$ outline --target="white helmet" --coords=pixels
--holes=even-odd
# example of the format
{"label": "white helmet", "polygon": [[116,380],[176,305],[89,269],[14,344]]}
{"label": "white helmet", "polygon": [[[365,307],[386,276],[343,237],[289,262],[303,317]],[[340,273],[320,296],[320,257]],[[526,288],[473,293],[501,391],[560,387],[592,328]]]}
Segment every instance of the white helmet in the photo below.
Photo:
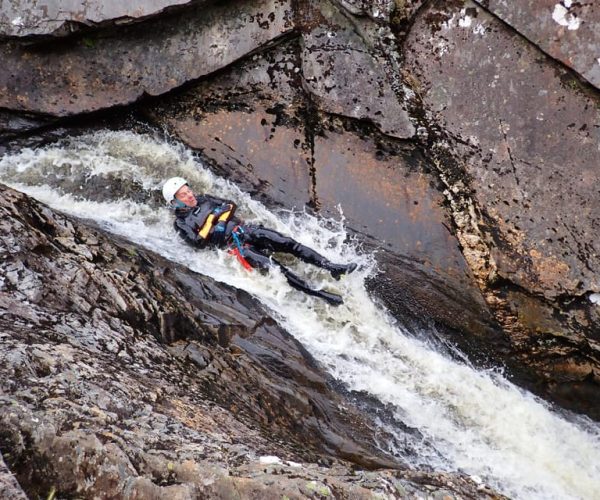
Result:
{"label": "white helmet", "polygon": [[183,186],[187,184],[186,180],[180,177],[172,177],[165,182],[162,189],[163,196],[167,203],[171,203],[175,197],[176,192]]}

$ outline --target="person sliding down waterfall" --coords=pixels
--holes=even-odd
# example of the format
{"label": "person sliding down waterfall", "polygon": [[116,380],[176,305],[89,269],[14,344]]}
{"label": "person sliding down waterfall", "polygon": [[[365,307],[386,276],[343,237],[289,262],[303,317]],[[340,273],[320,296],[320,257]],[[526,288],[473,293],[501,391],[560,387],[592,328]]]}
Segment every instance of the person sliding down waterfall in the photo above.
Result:
{"label": "person sliding down waterfall", "polygon": [[357,266],[354,262],[346,265],[333,263],[312,249],[274,230],[260,226],[246,225],[239,219],[235,217],[236,206],[234,202],[205,194],[197,196],[188,185],[186,180],[180,177],[174,177],[166,180],[162,190],[165,200],[176,211],[174,225],[179,234],[190,244],[199,247],[229,248],[230,253],[234,254],[247,269],[254,268],[266,270],[274,265],[279,267],[291,286],[308,294],[322,298],[334,306],[344,303],[339,295],[321,290],[312,289],[305,281],[292,272],[270,255],[275,252],[289,253],[306,262],[328,270],[335,279],[339,279],[341,275],[354,271]]}

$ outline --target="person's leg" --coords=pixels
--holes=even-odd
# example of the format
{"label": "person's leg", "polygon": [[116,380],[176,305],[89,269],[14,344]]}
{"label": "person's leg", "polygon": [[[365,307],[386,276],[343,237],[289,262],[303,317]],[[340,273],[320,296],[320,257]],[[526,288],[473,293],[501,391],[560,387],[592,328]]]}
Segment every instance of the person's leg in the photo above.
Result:
{"label": "person's leg", "polygon": [[263,253],[258,249],[252,246],[245,246],[243,249],[243,256],[252,267],[263,270],[267,270],[271,267],[275,266],[279,267],[290,285],[294,288],[312,296],[316,296],[322,298],[333,305],[342,305],[343,299],[338,295],[321,290],[314,290],[303,280],[275,259]]}
{"label": "person's leg", "polygon": [[332,305],[337,306],[343,304],[343,299],[339,295],[322,290],[316,290],[312,288],[302,279],[283,265],[276,261],[286,278],[288,282],[292,287],[309,295],[319,297],[325,300]]}
{"label": "person's leg", "polygon": [[270,269],[273,265],[269,256],[261,252],[257,249],[251,246],[243,246],[243,256],[250,265],[254,268],[266,271]]}
{"label": "person's leg", "polygon": [[261,227],[246,227],[244,235],[244,240],[254,246],[261,249],[265,249],[272,252],[282,252],[291,254],[307,263],[316,265],[329,271],[336,280],[343,274],[351,272],[356,269],[356,264],[352,263],[347,265],[333,263],[323,256],[314,250],[298,242],[292,238],[285,236],[274,230]]}

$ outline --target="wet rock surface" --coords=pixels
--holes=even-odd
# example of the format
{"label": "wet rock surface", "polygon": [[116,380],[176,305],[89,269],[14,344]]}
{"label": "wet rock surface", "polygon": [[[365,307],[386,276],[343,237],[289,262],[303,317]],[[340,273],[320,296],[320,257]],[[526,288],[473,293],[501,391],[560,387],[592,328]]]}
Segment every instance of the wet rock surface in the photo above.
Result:
{"label": "wet rock surface", "polygon": [[301,25],[302,35],[302,67],[303,85],[311,93],[319,108],[327,112],[362,120],[369,120],[376,124],[383,133],[400,138],[410,138],[416,133],[406,110],[393,87],[393,82],[386,72],[386,62],[376,48],[369,45],[369,32],[376,30],[376,25],[357,19],[350,21],[331,2],[311,2],[305,12],[300,13],[305,17],[305,24]]}
{"label": "wet rock surface", "polygon": [[[571,388],[568,404],[598,417],[600,361],[598,311],[586,296],[598,289],[599,248],[596,234],[599,222],[600,200],[598,188],[597,145],[600,138],[598,97],[570,74],[546,59],[530,43],[507,32],[499,21],[471,2],[448,5],[435,4],[421,13],[407,41],[405,50],[415,89],[427,111],[424,124],[438,136],[428,145],[446,182],[465,256],[479,279],[487,301],[509,335],[524,364],[543,375],[549,390],[562,399]],[[465,92],[466,75],[478,75],[468,80],[469,92]],[[514,58],[503,56],[512,51]]]}
{"label": "wet rock surface", "polygon": [[209,8],[203,3],[165,17],[112,31],[93,33],[73,41],[56,42],[50,47],[28,46],[12,40],[0,44],[0,64],[10,70],[0,72],[0,107],[8,110],[32,112],[55,116],[66,116],[131,103],[145,95],[158,95],[215,71],[291,31],[292,23],[289,3],[285,0],[255,0],[241,3],[229,2],[216,4]]}
{"label": "wet rock surface", "polygon": [[84,2],[70,0],[58,2],[46,0],[6,0],[0,6],[0,36],[14,37],[39,36],[45,35],[62,36],[78,31],[82,26],[92,26],[103,25],[109,21],[120,24],[124,24],[134,20],[162,12],[165,8],[189,3],[189,0],[146,0],[138,2],[123,2],[116,0]]}
{"label": "wet rock surface", "polygon": [[[407,471],[372,445],[369,420],[329,387],[328,380],[308,354],[248,295],[191,273],[155,255],[57,213],[15,191],[0,186],[1,211],[0,318],[2,393],[0,397],[0,449],[6,465],[0,468],[0,487],[7,498],[22,498],[20,487],[29,497],[80,496],[199,498],[211,497],[310,498],[371,498],[378,493],[399,496],[424,494],[459,495],[464,498],[499,498],[493,493],[463,476]],[[377,472],[360,471],[362,467],[394,466]]]}
{"label": "wet rock surface", "polygon": [[532,2],[508,2],[504,0],[489,0],[477,2],[509,25],[550,56],[568,66],[597,88],[600,88],[600,63],[598,59],[600,51],[600,5],[595,2],[561,1],[547,0]]}
{"label": "wet rock surface", "polygon": [[[290,209],[302,210],[307,206],[328,217],[339,218],[341,207],[348,226],[377,254],[383,273],[372,281],[372,288],[395,313],[417,317],[427,310],[428,316],[453,329],[467,329],[478,338],[497,338],[497,332],[455,238],[449,229],[451,223],[441,206],[444,200],[438,189],[429,164],[416,147],[383,134],[374,126],[358,126],[345,118],[322,113],[302,84],[301,74],[303,49],[300,41],[289,41],[270,51],[259,55],[179,94],[161,100],[155,105],[142,107],[145,116],[200,152],[204,161],[218,173],[234,181],[246,191],[267,203]],[[414,272],[429,284],[413,281]],[[406,298],[412,307],[400,306]]]}

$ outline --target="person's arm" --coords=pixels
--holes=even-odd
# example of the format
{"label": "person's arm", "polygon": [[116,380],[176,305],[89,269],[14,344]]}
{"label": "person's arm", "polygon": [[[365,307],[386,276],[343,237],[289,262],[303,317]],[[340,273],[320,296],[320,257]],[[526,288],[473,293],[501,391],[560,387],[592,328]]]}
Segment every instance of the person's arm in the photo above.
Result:
{"label": "person's arm", "polygon": [[197,230],[189,225],[185,223],[185,220],[178,219],[177,218],[174,223],[174,226],[180,236],[187,242],[194,246],[202,248],[206,245],[206,240],[199,235]]}
{"label": "person's arm", "polygon": [[207,200],[216,205],[214,213],[230,211],[231,213],[229,218],[233,217],[237,209],[237,205],[233,201],[206,194],[202,196]]}

